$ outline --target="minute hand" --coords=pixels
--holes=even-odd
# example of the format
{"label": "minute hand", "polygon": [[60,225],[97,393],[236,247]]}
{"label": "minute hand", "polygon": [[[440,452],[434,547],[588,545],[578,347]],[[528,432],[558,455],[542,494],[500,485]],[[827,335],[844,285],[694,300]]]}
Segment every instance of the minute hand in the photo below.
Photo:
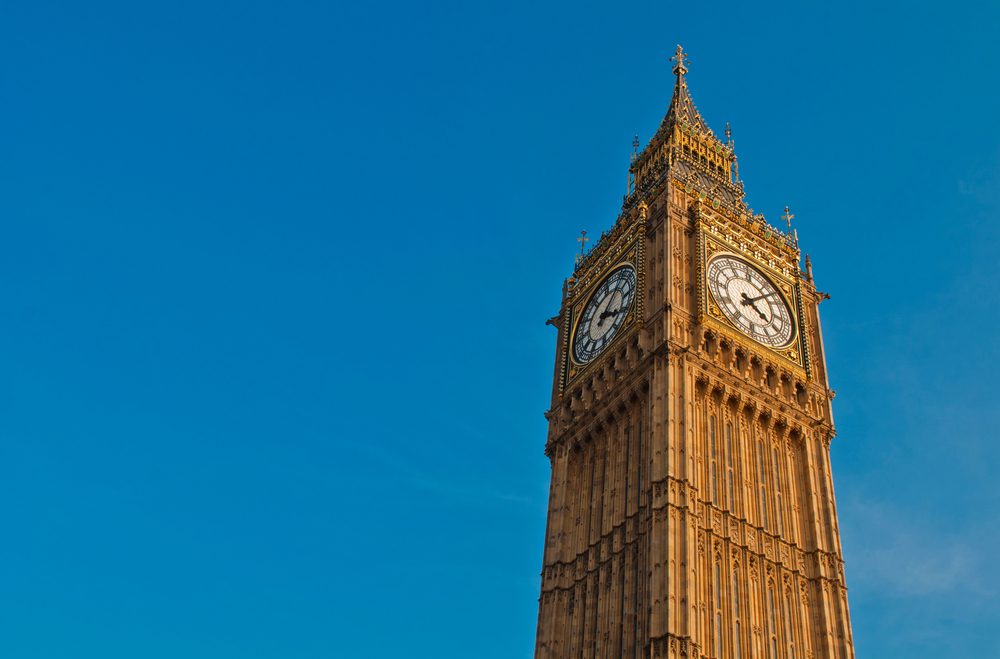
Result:
{"label": "minute hand", "polygon": [[757,297],[751,298],[745,296],[745,293],[741,304],[745,306],[752,304],[755,302],[774,295],[778,294],[777,290]]}

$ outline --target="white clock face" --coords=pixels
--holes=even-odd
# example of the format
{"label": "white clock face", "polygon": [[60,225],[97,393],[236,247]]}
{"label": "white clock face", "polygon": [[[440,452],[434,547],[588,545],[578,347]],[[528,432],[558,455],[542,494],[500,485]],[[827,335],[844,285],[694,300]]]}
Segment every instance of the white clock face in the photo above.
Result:
{"label": "white clock face", "polygon": [[784,347],[791,343],[794,333],[792,315],[783,297],[774,284],[758,270],[741,259],[729,256],[719,256],[709,262],[707,270],[707,287],[724,315],[739,329],[760,343],[772,347]]}
{"label": "white clock face", "polygon": [[613,339],[624,324],[626,316],[635,298],[636,282],[636,273],[632,265],[625,265],[613,271],[598,287],[585,306],[575,331],[572,346],[573,359],[580,364],[586,364],[598,356]]}

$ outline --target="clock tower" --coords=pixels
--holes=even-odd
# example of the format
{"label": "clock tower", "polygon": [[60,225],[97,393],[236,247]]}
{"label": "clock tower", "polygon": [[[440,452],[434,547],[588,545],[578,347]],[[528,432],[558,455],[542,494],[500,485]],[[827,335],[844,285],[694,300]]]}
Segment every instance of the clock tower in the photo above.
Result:
{"label": "clock tower", "polygon": [[546,453],[552,464],[535,658],[852,659],[854,654],[829,452],[835,429],[817,305],[827,296],[816,289],[808,256],[801,271],[799,243],[786,208],[787,232],[775,228],[746,204],[729,129],[723,141],[716,137],[696,110],[686,83],[686,55],[677,47],[673,96],[660,127],[629,168],[629,189],[616,222],[579,261],[564,285],[560,313],[549,321],[559,332]]}

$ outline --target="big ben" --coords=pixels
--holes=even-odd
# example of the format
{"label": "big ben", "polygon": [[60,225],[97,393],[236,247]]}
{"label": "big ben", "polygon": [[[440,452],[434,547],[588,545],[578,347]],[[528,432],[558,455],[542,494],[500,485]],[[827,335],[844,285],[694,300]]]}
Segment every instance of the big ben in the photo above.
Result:
{"label": "big ben", "polygon": [[564,284],[560,313],[550,321],[559,331],[546,452],[552,466],[535,655],[538,659],[645,657],[736,659],[852,659],[854,654],[830,460],[830,444],[835,434],[818,307],[826,295],[816,289],[808,256],[804,260],[786,208],[784,231],[747,206],[729,128],[720,140],[700,117],[687,86],[686,55],[678,45],[674,60],[675,85],[666,116],[645,148],[632,157],[628,191],[618,218],[576,265]]}

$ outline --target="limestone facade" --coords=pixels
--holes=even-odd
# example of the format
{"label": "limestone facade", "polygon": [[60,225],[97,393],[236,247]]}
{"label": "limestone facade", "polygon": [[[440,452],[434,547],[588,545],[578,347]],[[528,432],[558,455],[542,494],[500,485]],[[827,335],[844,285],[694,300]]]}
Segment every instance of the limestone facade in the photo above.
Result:
{"label": "limestone facade", "polygon": [[[558,348],[545,451],[552,464],[536,647],[537,659],[644,657],[736,659],[751,658],[852,659],[854,655],[829,451],[835,430],[819,320],[819,303],[828,296],[816,290],[808,257],[803,272],[796,235],[773,227],[746,205],[731,139],[718,140],[697,112],[687,88],[685,56],[678,46],[673,99],[658,132],[630,166],[630,188],[615,225],[600,238],[566,281],[559,315],[549,321],[558,328]],[[796,323],[793,342],[777,348],[761,344],[730,321],[706,287],[706,264],[721,252],[742,258],[772,282]],[[624,262],[637,270],[636,297],[620,330],[596,358],[579,364],[570,348],[588,301],[607,273]]]}

